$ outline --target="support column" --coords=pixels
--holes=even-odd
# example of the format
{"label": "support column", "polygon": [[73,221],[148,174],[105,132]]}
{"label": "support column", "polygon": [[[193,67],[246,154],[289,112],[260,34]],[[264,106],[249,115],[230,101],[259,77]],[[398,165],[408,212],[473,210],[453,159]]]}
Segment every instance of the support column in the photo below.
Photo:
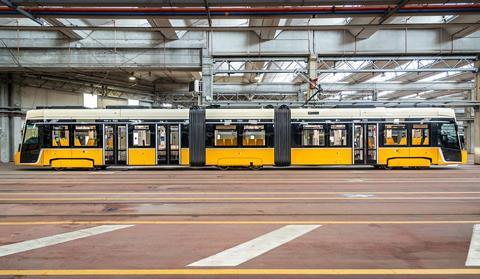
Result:
{"label": "support column", "polygon": [[[308,70],[308,76],[310,80],[316,80],[318,77],[317,71],[317,67],[318,55],[316,54],[310,54],[308,61],[308,66],[307,64]],[[310,86],[307,92],[306,100],[307,100],[317,91]]]}
{"label": "support column", "polygon": [[[22,130],[25,117],[20,114],[12,114],[10,118],[10,137],[11,147],[10,160],[12,161],[14,160],[14,156],[22,140]],[[21,104],[20,85],[11,82],[10,93],[10,108],[16,108],[21,109]],[[8,80],[12,80],[11,76]]]}
{"label": "support column", "polygon": [[[10,139],[10,121],[9,116],[7,112],[3,113],[0,113],[0,162],[5,163],[10,161],[11,148]],[[1,78],[0,87],[0,109],[6,111],[6,108],[9,107],[10,100],[9,99],[9,93],[8,80],[6,76]]]}
{"label": "support column", "polygon": [[[476,164],[480,164],[480,111],[479,107],[475,107],[474,118],[474,143],[474,163]],[[480,73],[477,71],[475,74],[475,100],[478,101],[480,100]],[[475,63],[475,67],[480,70],[480,62],[477,60]]]}
{"label": "support column", "polygon": [[[211,103],[213,100],[213,60],[208,50],[208,48],[203,48],[202,51],[202,92],[203,99],[202,101],[204,105],[207,104]],[[202,105],[200,102],[198,105]]]}

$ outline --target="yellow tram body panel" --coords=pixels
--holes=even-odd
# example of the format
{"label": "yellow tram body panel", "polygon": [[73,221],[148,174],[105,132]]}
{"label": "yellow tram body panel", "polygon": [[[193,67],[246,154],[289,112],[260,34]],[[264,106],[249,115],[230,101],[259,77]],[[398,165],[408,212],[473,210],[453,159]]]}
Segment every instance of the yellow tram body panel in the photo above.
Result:
{"label": "yellow tram body panel", "polygon": [[182,165],[188,166],[190,162],[189,157],[189,148],[181,148],[180,153],[181,162],[179,163]]}
{"label": "yellow tram body panel", "polygon": [[467,154],[466,151],[462,150],[462,162],[446,162],[443,158],[441,148],[437,147],[416,147],[412,148],[404,147],[382,147],[378,149],[378,164],[382,165],[386,165],[390,167],[427,167],[431,165],[435,165],[464,164],[466,163]]}
{"label": "yellow tram body panel", "polygon": [[291,165],[352,165],[352,148],[291,148]]}
{"label": "yellow tram body panel", "polygon": [[17,153],[15,157],[15,162],[17,165],[40,166],[50,166],[54,168],[91,168],[95,166],[103,165],[103,152],[102,148],[60,148],[43,148],[40,152],[39,157],[37,162],[33,163],[20,163],[20,153]]}
{"label": "yellow tram body panel", "polygon": [[206,165],[219,166],[257,166],[274,165],[274,148],[206,148]]}
{"label": "yellow tram body panel", "polygon": [[139,166],[147,166],[156,165],[156,153],[155,148],[132,148],[128,149],[128,165]]}

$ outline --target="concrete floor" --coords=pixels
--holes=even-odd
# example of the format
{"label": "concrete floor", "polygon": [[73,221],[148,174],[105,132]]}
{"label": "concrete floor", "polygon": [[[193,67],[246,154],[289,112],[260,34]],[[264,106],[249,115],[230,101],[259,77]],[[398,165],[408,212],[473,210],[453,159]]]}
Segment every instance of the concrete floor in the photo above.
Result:
{"label": "concrete floor", "polygon": [[[465,266],[474,224],[480,224],[480,166],[471,165],[425,170],[382,170],[349,168],[262,170],[158,170],[56,171],[33,169],[22,169],[0,164],[0,253],[5,245],[106,225],[134,225],[125,228],[41,248],[0,256],[0,274],[8,278],[24,275],[53,275],[57,277],[108,278],[114,277],[143,278],[147,275],[164,278],[356,278],[480,278],[480,267]],[[322,225],[313,230],[236,266],[189,267],[188,265],[288,225]]]}

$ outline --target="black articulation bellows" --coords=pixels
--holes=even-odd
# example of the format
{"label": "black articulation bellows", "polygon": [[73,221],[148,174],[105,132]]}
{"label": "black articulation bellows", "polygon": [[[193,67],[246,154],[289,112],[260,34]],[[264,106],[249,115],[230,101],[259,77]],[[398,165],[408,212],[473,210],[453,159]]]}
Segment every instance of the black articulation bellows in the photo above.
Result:
{"label": "black articulation bellows", "polygon": [[205,109],[197,107],[192,107],[189,112],[189,154],[190,166],[204,166],[206,161],[205,138],[206,138]]}
{"label": "black articulation bellows", "polygon": [[289,166],[291,162],[291,111],[287,106],[283,105],[275,109],[274,118],[274,148],[275,166]]}

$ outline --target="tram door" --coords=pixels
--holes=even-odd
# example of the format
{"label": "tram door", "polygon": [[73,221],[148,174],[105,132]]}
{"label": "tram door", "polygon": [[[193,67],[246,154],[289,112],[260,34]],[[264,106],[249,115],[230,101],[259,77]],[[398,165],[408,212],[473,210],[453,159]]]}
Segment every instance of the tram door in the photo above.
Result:
{"label": "tram door", "polygon": [[376,164],[377,160],[377,124],[360,124],[354,123],[354,164]]}
{"label": "tram door", "polygon": [[178,165],[180,161],[180,151],[179,147],[180,143],[180,128],[178,124],[158,124],[157,127],[157,165]]}
{"label": "tram door", "polygon": [[106,124],[104,127],[104,138],[105,160],[105,165],[126,165],[127,159],[127,128],[125,124]]}

